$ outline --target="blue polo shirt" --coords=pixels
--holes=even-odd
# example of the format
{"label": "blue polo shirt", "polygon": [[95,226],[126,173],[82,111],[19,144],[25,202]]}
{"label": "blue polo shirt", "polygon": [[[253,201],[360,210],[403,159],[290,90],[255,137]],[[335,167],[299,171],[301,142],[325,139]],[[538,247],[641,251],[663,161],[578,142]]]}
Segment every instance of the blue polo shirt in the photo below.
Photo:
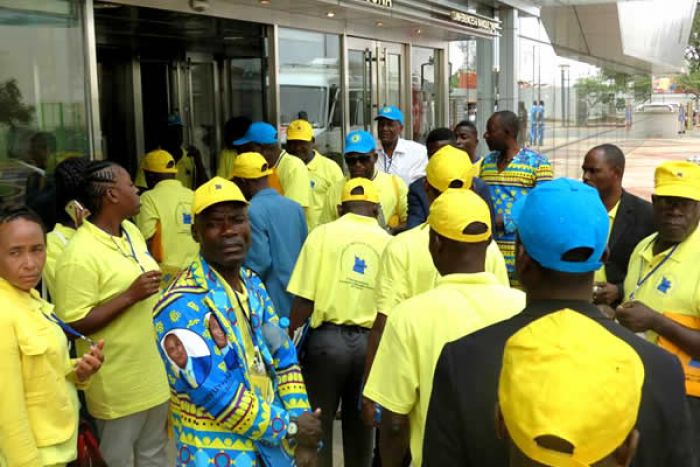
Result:
{"label": "blue polo shirt", "polygon": [[307,226],[303,209],[298,203],[282,196],[273,189],[269,188],[256,193],[250,201],[248,212],[251,228],[252,244],[246,259],[245,266],[256,272],[262,279],[272,300],[278,315],[288,317],[291,310],[292,295],[286,292],[288,282],[302,246],[307,236]]}

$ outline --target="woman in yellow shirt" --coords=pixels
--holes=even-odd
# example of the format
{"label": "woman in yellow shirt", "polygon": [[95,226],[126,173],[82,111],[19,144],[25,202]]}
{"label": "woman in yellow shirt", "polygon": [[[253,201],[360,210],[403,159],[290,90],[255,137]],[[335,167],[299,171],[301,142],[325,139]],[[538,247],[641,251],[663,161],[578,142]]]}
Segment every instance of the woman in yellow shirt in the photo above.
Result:
{"label": "woman in yellow shirt", "polygon": [[52,306],[40,298],[34,287],[38,284],[45,261],[45,233],[39,217],[29,209],[22,208],[0,213],[0,301],[3,305],[0,309],[0,403],[0,467],[11,467],[64,465],[77,457],[78,401],[74,384],[81,385],[101,367],[103,340],[91,347],[83,357],[73,362],[69,358],[67,339],[53,313]]}

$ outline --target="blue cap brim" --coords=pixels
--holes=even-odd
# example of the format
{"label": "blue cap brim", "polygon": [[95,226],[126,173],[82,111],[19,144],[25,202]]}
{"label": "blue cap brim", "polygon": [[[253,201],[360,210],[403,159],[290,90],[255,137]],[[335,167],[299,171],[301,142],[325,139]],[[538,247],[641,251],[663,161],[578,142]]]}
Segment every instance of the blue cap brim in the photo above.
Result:
{"label": "blue cap brim", "polygon": [[232,145],[237,146],[241,146],[250,143],[251,141],[250,139],[244,136],[244,137],[241,138],[237,140],[233,141]]}

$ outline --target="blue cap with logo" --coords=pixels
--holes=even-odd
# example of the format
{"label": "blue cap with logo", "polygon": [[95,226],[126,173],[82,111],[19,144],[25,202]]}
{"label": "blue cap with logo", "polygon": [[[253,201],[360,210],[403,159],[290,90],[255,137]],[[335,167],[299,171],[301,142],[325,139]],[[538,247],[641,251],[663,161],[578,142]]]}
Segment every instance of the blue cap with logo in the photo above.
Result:
{"label": "blue cap with logo", "polygon": [[[568,273],[583,273],[596,271],[603,266],[602,259],[607,244],[609,227],[608,215],[597,190],[579,181],[566,178],[560,178],[539,185],[514,204],[511,211],[521,243],[530,257],[547,269]],[[591,249],[592,253],[585,261],[569,261],[563,258],[567,252],[581,248]]]}
{"label": "blue cap with logo", "polygon": [[385,106],[380,109],[376,118],[374,119],[377,120],[383,118],[385,119],[397,121],[403,125],[404,123],[404,119],[403,114],[400,109],[394,106]]}
{"label": "blue cap with logo", "polygon": [[239,146],[250,143],[265,144],[275,144],[278,142],[277,137],[277,131],[275,127],[268,123],[260,121],[251,124],[243,137],[233,142],[233,146]]}
{"label": "blue cap with logo", "polygon": [[360,130],[349,132],[345,140],[345,147],[344,154],[353,153],[360,153],[364,154],[372,152],[376,149],[376,145],[374,137],[369,132]]}

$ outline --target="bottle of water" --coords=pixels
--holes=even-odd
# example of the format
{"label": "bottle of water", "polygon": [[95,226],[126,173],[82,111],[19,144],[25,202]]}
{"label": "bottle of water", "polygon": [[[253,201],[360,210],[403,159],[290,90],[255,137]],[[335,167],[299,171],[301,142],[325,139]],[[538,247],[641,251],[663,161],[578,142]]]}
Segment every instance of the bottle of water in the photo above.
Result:
{"label": "bottle of water", "polygon": [[289,318],[283,317],[279,319],[279,325],[268,322],[263,324],[262,329],[263,336],[269,351],[274,356],[279,348],[282,347],[288,338],[287,330],[290,324]]}

